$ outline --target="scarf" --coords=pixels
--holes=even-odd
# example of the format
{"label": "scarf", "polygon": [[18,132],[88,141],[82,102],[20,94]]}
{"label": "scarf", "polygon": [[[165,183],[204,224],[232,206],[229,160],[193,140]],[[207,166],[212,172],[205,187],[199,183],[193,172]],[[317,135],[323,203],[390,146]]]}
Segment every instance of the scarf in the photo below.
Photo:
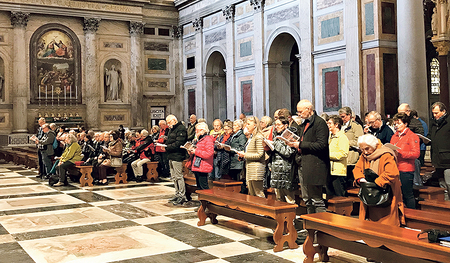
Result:
{"label": "scarf", "polygon": [[379,172],[379,165],[380,157],[386,153],[388,153],[394,156],[396,162],[397,162],[397,158],[395,152],[391,149],[385,146],[379,146],[373,153],[364,157],[369,161],[370,165],[370,169],[371,169],[376,173],[378,174]]}

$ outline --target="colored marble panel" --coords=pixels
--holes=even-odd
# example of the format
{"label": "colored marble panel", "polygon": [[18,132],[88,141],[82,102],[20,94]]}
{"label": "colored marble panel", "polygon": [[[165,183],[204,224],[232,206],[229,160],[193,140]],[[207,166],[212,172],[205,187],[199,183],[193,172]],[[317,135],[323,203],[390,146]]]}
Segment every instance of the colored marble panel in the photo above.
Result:
{"label": "colored marble panel", "polygon": [[169,45],[164,43],[152,42],[144,42],[144,50],[152,51],[156,51],[167,52],[169,51]]}
{"label": "colored marble panel", "polygon": [[383,81],[384,85],[384,96],[385,110],[385,114],[392,116],[397,113],[397,109],[399,105],[399,98],[398,77],[397,54],[383,54],[383,71],[384,77]]}
{"label": "colored marble panel", "polygon": [[393,3],[381,2],[382,22],[382,33],[387,34],[396,34],[396,23],[395,4]]}
{"label": "colored marble panel", "polygon": [[244,57],[252,55],[252,50],[251,41],[246,41],[248,42],[241,43],[240,46],[240,57]]}
{"label": "colored marble panel", "polygon": [[330,7],[334,5],[340,4],[344,1],[342,0],[317,0],[317,8],[318,10]]}
{"label": "colored marble panel", "polygon": [[225,30],[221,30],[216,32],[215,32],[205,35],[205,44],[209,44],[222,40],[226,38],[226,32]]}
{"label": "colored marble panel", "polygon": [[340,34],[340,19],[339,17],[335,17],[330,19],[322,21],[321,24],[321,38],[326,38],[336,36]]}
{"label": "colored marble panel", "polygon": [[373,35],[374,33],[374,15],[373,2],[371,2],[365,4],[365,35]]}
{"label": "colored marble panel", "polygon": [[241,82],[242,98],[242,112],[246,115],[253,115],[253,105],[252,82],[251,80],[249,81],[243,81]]}
{"label": "colored marble panel", "polygon": [[270,25],[278,23],[284,21],[296,18],[300,17],[299,16],[299,6],[297,5],[283,10],[267,15],[267,24]]}
{"label": "colored marble panel", "polygon": [[335,111],[341,109],[341,100],[340,96],[341,84],[341,67],[340,66],[336,67],[323,69],[322,73],[323,81],[322,83],[323,87],[323,102],[324,112]]}
{"label": "colored marble panel", "polygon": [[124,45],[122,44],[124,43],[112,42],[103,42],[103,47],[106,48],[122,49]]}
{"label": "colored marble panel", "polygon": [[166,59],[162,59],[148,58],[148,70],[167,70]]}
{"label": "colored marble panel", "polygon": [[375,111],[376,109],[376,83],[375,58],[375,54],[369,54],[366,56],[367,82],[367,90],[368,106],[368,110],[371,111]]}
{"label": "colored marble panel", "polygon": [[196,108],[195,99],[195,89],[191,89],[189,90],[188,91],[188,114],[190,115],[195,114],[195,106]]}

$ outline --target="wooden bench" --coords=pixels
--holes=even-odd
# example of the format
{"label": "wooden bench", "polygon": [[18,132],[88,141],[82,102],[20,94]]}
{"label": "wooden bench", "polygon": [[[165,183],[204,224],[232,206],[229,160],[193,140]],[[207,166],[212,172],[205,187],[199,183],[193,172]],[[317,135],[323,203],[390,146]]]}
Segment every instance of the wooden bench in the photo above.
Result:
{"label": "wooden bench", "polygon": [[438,229],[450,231],[450,222],[447,216],[444,216],[440,213],[433,212],[413,209],[405,208],[405,212],[406,226],[410,228],[423,230],[430,229]]}
{"label": "wooden bench", "polygon": [[419,203],[421,207],[421,210],[425,211],[429,211],[439,213],[443,216],[450,217],[450,201],[444,201],[430,200],[426,200],[424,201],[420,201]]}
{"label": "wooden bench", "polygon": [[437,200],[444,201],[445,199],[445,189],[440,187],[425,186],[421,186],[414,189],[414,190],[419,192],[419,197],[424,199],[427,200]]}
{"label": "wooden bench", "polygon": [[127,184],[127,175],[126,171],[127,167],[127,163],[123,163],[121,167],[115,167],[116,171],[115,180],[115,184],[119,184],[121,182],[125,184]]}
{"label": "wooden bench", "polygon": [[184,178],[186,193],[186,197],[189,202],[192,198],[191,197],[192,193],[195,193],[197,189],[198,190],[195,176],[192,174],[186,174],[182,177]]}
{"label": "wooden bench", "polygon": [[[445,247],[435,243],[429,243],[425,235],[420,239],[417,238],[418,231],[394,226],[385,225],[375,222],[359,220],[355,218],[338,215],[330,213],[318,213],[314,214],[302,215],[304,227],[308,232],[308,236],[303,245],[303,250],[306,257],[304,263],[312,263],[314,259],[314,254],[319,253],[319,261],[329,261],[327,253],[328,247],[334,248],[382,262],[405,262],[412,263],[419,262],[428,263],[432,260],[440,262],[450,262],[450,248]],[[313,245],[315,238],[317,245]]]}
{"label": "wooden bench", "polygon": [[94,186],[93,185],[93,178],[91,174],[93,169],[93,166],[76,166],[76,168],[79,168],[81,173],[80,182],[81,187],[87,186],[86,185],[86,184],[90,187]]}
{"label": "wooden bench", "polygon": [[157,182],[158,180],[158,171],[157,173],[158,162],[148,162],[146,163],[148,170],[148,171],[146,175],[147,179],[148,183],[149,182],[153,179],[153,181]]}
{"label": "wooden bench", "polygon": [[251,196],[219,189],[210,189],[206,190],[197,190],[198,198],[201,203],[201,205],[197,213],[199,219],[198,226],[203,226],[208,216],[213,224],[218,224],[216,217],[218,214],[246,221],[255,224],[275,229],[273,236],[274,241],[276,244],[273,251],[278,252],[283,250],[284,242],[288,243],[289,248],[294,249],[299,246],[295,243],[297,236],[297,232],[294,226],[295,213],[297,205],[259,197],[255,196]]}
{"label": "wooden bench", "polygon": [[225,179],[220,179],[216,181],[213,181],[213,188],[233,192],[239,193],[241,190],[241,186],[243,183],[244,182]]}

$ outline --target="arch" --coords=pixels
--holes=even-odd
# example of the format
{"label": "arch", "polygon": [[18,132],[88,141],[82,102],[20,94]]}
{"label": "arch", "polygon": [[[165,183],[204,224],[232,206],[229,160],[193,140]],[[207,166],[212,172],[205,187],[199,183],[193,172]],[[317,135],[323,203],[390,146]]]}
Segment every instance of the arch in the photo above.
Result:
{"label": "arch", "polygon": [[218,46],[212,46],[207,52],[205,56],[205,58],[203,66],[204,71],[206,72],[207,65],[209,60],[211,56],[214,52],[219,52],[221,54],[225,61],[225,65],[226,63],[226,53],[224,49],[222,47]]}
{"label": "arch", "polygon": [[9,97],[12,91],[11,87],[12,83],[12,79],[13,73],[12,74],[13,69],[12,64],[11,66],[13,60],[9,53],[5,52],[3,51],[5,50],[0,49],[0,58],[3,62],[3,78],[2,89],[0,95],[1,96],[0,103],[10,103],[10,99]]}
{"label": "arch", "polygon": [[[128,63],[124,62],[123,58],[115,54],[109,54],[108,56],[104,57],[99,65],[99,72],[102,74],[99,74],[100,91],[101,103],[105,103],[105,102],[109,103],[114,102],[126,103],[128,100],[128,81],[127,83],[128,77],[128,70],[123,70],[129,68]],[[119,95],[120,101],[107,101],[107,97],[105,86],[105,68],[109,69],[112,60],[113,62],[114,60],[120,63],[121,73],[121,82],[122,80],[121,86],[119,90]]]}
{"label": "arch", "polygon": [[[40,27],[31,35],[29,52],[30,56],[30,103],[38,103],[42,91],[46,94],[55,95],[55,100],[57,95],[58,99],[65,100],[72,97],[70,103],[81,103],[82,94],[81,67],[81,44],[76,34],[68,27],[64,25],[56,23],[50,23]],[[44,90],[41,86],[43,79],[46,84]],[[55,35],[50,35],[53,31]],[[61,94],[65,94],[63,98]]]}
{"label": "arch", "polygon": [[218,118],[222,120],[227,118],[227,103],[226,76],[225,72],[226,68],[226,64],[225,60],[224,53],[218,49],[211,49],[208,55],[208,60],[207,58],[204,70],[204,79],[203,83],[204,88],[203,92],[204,96],[204,102],[206,106],[205,111],[205,115],[206,119],[210,124],[214,119]]}
{"label": "arch", "polygon": [[292,27],[285,26],[281,26],[272,32],[268,38],[266,44],[265,48],[264,61],[268,61],[269,57],[270,49],[275,39],[281,34],[285,33],[291,35],[294,40],[299,48],[300,50],[301,43],[301,39],[298,30]]}

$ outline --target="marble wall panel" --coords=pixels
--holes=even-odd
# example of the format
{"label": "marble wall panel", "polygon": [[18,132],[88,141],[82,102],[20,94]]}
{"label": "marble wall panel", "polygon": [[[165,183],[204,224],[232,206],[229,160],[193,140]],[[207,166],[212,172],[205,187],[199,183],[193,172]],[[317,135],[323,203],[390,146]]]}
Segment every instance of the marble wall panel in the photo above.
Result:
{"label": "marble wall panel", "polygon": [[251,56],[252,54],[252,43],[251,41],[247,41],[247,42],[240,43],[240,45],[239,52],[240,52],[239,56],[242,57]]}
{"label": "marble wall panel", "polygon": [[170,70],[169,61],[170,57],[168,56],[161,56],[147,55],[146,58],[146,72],[150,74],[170,74]]}
{"label": "marble wall panel", "polygon": [[336,5],[340,4],[344,1],[342,0],[317,0],[317,8],[318,10],[330,7]]}
{"label": "marble wall panel", "polygon": [[317,105],[317,109],[323,109],[317,111],[330,112],[335,112],[342,107],[342,93],[345,86],[345,60],[336,61],[318,64],[318,85],[317,94],[320,99],[320,105]]}
{"label": "marble wall panel", "polygon": [[0,29],[0,45],[9,45],[10,43],[10,31],[6,29]]}
{"label": "marble wall panel", "polygon": [[300,17],[299,16],[299,7],[297,6],[292,6],[292,7],[282,10],[272,13],[267,15],[267,23],[268,25],[272,25],[280,22],[296,18]]}
{"label": "marble wall panel", "polygon": [[147,86],[144,86],[144,93],[147,92],[169,92],[170,90],[170,79],[156,78],[152,78],[150,79],[146,79]]}
{"label": "marble wall panel", "polygon": [[370,3],[365,3],[364,5],[365,13],[364,11],[365,29],[365,35],[373,35],[374,33],[374,3],[372,2],[368,2]]}
{"label": "marble wall panel", "polygon": [[[239,39],[237,42],[237,54],[239,54],[236,58],[237,62],[242,62],[252,60],[254,57],[253,37],[247,37],[249,38]],[[240,48],[244,48],[245,49],[243,53]],[[241,56],[242,53],[245,56]],[[248,49],[250,46],[250,50]]]}
{"label": "marble wall panel", "polygon": [[339,11],[337,12],[318,17],[317,21],[318,31],[317,36],[319,45],[340,41],[344,39],[344,28],[343,15],[343,11]]}
{"label": "marble wall panel", "polygon": [[245,81],[241,81],[241,89],[242,107],[242,111],[245,115],[249,116],[253,115],[253,82],[252,80],[249,80]]}
{"label": "marble wall panel", "polygon": [[236,29],[238,35],[241,34],[253,31],[254,24],[253,21],[248,21],[237,25],[236,28]]}
{"label": "marble wall panel", "polygon": [[211,25],[211,18],[209,17],[205,18],[203,20],[203,28],[206,29],[210,27]]}
{"label": "marble wall panel", "polygon": [[191,86],[188,90],[188,115],[195,114],[196,114],[196,110],[195,95],[195,87],[193,87]]}
{"label": "marble wall panel", "polygon": [[169,51],[169,45],[168,43],[164,43],[156,42],[145,41],[144,44],[144,50],[149,51],[170,52]]}
{"label": "marble wall panel", "polygon": [[100,112],[100,118],[102,129],[106,128],[107,127],[116,127],[121,124],[125,126],[129,125],[130,121],[130,114],[129,110],[120,110],[112,108],[110,109],[101,109]]}
{"label": "marble wall panel", "polygon": [[206,45],[226,39],[226,31],[225,29],[221,29],[221,30],[215,32],[209,33],[205,35],[205,43]]}
{"label": "marble wall panel", "polygon": [[189,41],[185,41],[184,44],[184,48],[185,52],[188,52],[192,50],[195,50],[196,44],[195,39]]}
{"label": "marble wall panel", "polygon": [[381,2],[381,9],[382,19],[381,17],[382,23],[382,33],[385,34],[396,34],[396,14],[395,3]]}
{"label": "marble wall panel", "polygon": [[375,54],[367,54],[366,57],[366,67],[367,85],[367,101],[368,111],[376,111],[377,109],[376,98],[377,98],[376,75],[376,69]]}

